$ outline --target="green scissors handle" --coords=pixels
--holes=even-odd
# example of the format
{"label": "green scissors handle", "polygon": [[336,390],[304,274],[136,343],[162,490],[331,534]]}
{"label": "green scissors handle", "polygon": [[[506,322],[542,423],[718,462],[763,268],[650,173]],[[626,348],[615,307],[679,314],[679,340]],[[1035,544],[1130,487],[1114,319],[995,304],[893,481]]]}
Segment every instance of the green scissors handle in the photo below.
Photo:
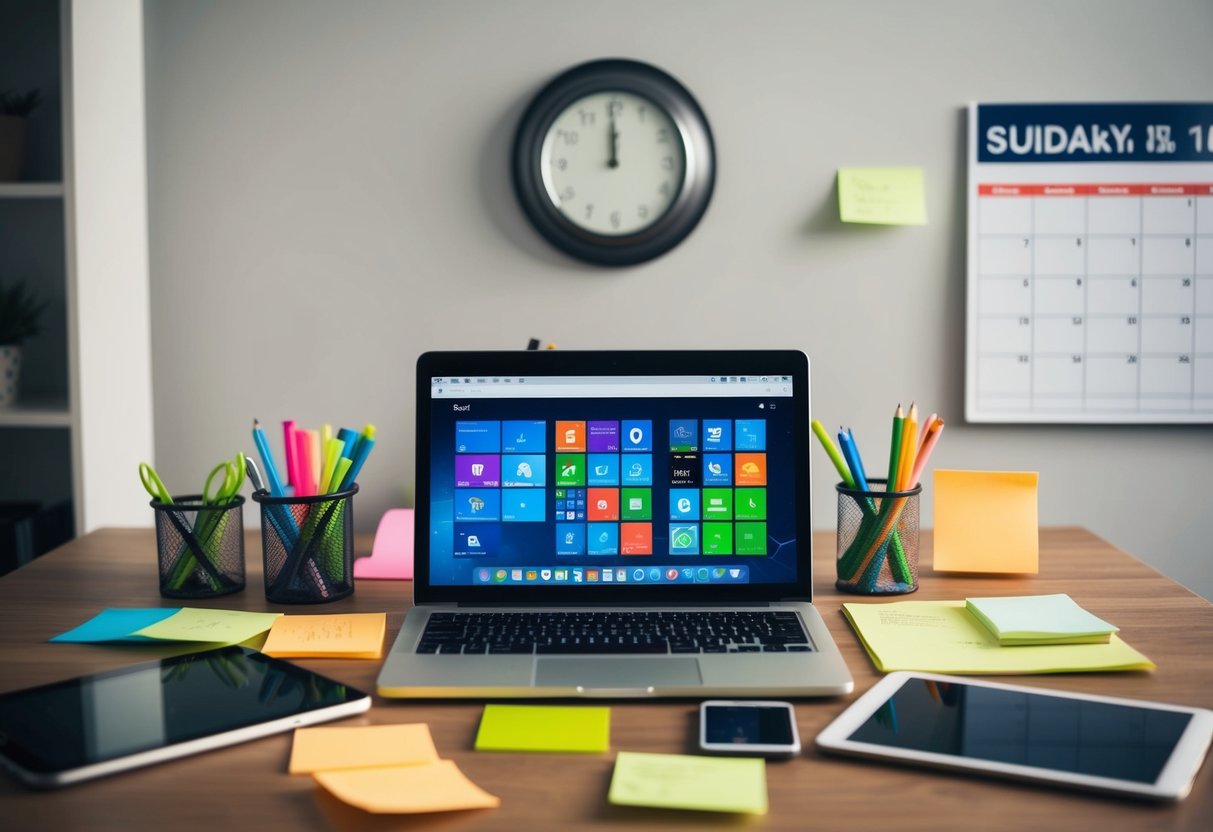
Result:
{"label": "green scissors handle", "polygon": [[[243,453],[238,453],[235,459],[222,462],[211,471],[205,481],[203,492],[203,503],[210,505],[228,503],[240,489],[243,481],[245,466]],[[210,489],[216,478],[222,472],[223,478],[213,495]]]}
{"label": "green scissors handle", "polygon": [[173,500],[170,493],[161,479],[152,467],[146,463],[140,463],[139,468],[140,479],[147,492],[157,501],[164,504],[172,504]]}

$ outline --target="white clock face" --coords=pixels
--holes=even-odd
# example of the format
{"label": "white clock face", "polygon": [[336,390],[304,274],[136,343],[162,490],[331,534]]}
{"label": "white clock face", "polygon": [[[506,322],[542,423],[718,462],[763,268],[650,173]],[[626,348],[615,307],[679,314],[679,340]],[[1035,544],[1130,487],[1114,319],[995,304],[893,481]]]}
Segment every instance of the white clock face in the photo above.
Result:
{"label": "white clock face", "polygon": [[688,165],[683,137],[667,113],[647,98],[627,92],[601,92],[585,96],[567,107],[553,122],[544,139],[541,154],[542,177],[549,198],[565,217],[583,229],[601,235],[631,235],[655,223],[669,208],[681,190]]}

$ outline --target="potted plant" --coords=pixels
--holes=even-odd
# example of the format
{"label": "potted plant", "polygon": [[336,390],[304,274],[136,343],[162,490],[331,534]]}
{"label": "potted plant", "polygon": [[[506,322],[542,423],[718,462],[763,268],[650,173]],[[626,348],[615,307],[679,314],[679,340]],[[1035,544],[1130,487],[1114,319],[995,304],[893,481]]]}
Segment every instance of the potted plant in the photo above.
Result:
{"label": "potted plant", "polygon": [[23,342],[39,333],[41,317],[46,307],[46,301],[38,301],[21,281],[8,285],[0,280],[0,408],[11,406],[18,397]]}
{"label": "potted plant", "polygon": [[36,89],[23,93],[10,90],[0,92],[0,182],[20,180],[22,172],[28,116],[39,106],[41,98],[40,91]]}

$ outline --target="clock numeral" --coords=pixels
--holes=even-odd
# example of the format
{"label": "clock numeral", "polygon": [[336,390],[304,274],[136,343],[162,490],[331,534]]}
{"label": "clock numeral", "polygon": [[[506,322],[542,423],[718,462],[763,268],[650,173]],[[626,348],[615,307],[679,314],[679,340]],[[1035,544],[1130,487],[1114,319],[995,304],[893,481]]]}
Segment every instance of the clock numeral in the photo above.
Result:
{"label": "clock numeral", "polygon": [[618,99],[611,99],[608,103],[606,109],[607,118],[613,118],[621,113],[624,109],[624,105],[622,101]]}
{"label": "clock numeral", "polygon": [[562,190],[560,191],[559,196],[562,201],[567,201],[572,200],[575,196],[575,189],[571,186],[567,186]]}
{"label": "clock numeral", "polygon": [[644,204],[640,204],[637,209],[637,216],[643,220],[648,218],[649,214],[649,210],[648,206]]}
{"label": "clock numeral", "polygon": [[663,182],[658,188],[658,192],[663,196],[668,197],[671,193],[671,184],[668,182]]}
{"label": "clock numeral", "polygon": [[557,137],[564,142],[565,145],[576,145],[579,141],[579,134],[577,131],[567,130],[557,130]]}
{"label": "clock numeral", "polygon": [[621,226],[621,212],[617,210],[611,213],[609,218],[612,228],[617,229]]}
{"label": "clock numeral", "polygon": [[585,205],[585,219],[587,220],[591,219],[593,214],[594,208],[594,204],[590,203]]}
{"label": "clock numeral", "polygon": [[641,123],[644,123],[646,120],[647,110],[647,106],[642,104],[637,107],[638,118]]}
{"label": "clock numeral", "polygon": [[556,160],[556,165],[557,169],[562,171],[566,170],[568,166],[568,162],[567,158],[560,158]]}
{"label": "clock numeral", "polygon": [[582,126],[591,126],[595,124],[597,114],[592,111],[588,111],[579,109],[578,112]]}
{"label": "clock numeral", "polygon": [[674,166],[674,161],[673,157],[667,156],[662,158],[661,165],[666,170],[673,170]]}
{"label": "clock numeral", "polygon": [[657,132],[657,143],[666,144],[670,142],[669,129],[663,128]]}

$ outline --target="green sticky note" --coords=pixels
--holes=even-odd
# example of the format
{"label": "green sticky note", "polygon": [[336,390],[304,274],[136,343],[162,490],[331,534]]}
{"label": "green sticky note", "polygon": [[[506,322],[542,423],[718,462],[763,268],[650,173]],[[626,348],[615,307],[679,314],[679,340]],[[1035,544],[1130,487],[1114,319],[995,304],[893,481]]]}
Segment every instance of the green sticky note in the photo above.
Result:
{"label": "green sticky note", "polygon": [[1112,633],[1118,632],[1118,628],[1090,613],[1075,602],[1066,594],[973,598],[966,599],[966,608],[997,637],[1001,645],[1108,643]]}
{"label": "green sticky note", "polygon": [[895,225],[926,225],[924,178],[922,168],[839,168],[837,178],[840,221],[848,223]]}
{"label": "green sticky note", "polygon": [[605,707],[496,705],[491,703],[485,707],[474,747],[481,751],[528,751],[599,753],[609,750],[610,710]]}
{"label": "green sticky note", "polygon": [[213,643],[223,645],[238,644],[267,631],[282,613],[260,613],[228,610],[193,608],[188,607],[165,619],[136,631],[137,635],[163,640]]}
{"label": "green sticky note", "polygon": [[617,757],[608,798],[610,802],[619,805],[759,814],[766,814],[768,807],[764,760],[755,758],[719,758],[700,756],[620,752]]}

